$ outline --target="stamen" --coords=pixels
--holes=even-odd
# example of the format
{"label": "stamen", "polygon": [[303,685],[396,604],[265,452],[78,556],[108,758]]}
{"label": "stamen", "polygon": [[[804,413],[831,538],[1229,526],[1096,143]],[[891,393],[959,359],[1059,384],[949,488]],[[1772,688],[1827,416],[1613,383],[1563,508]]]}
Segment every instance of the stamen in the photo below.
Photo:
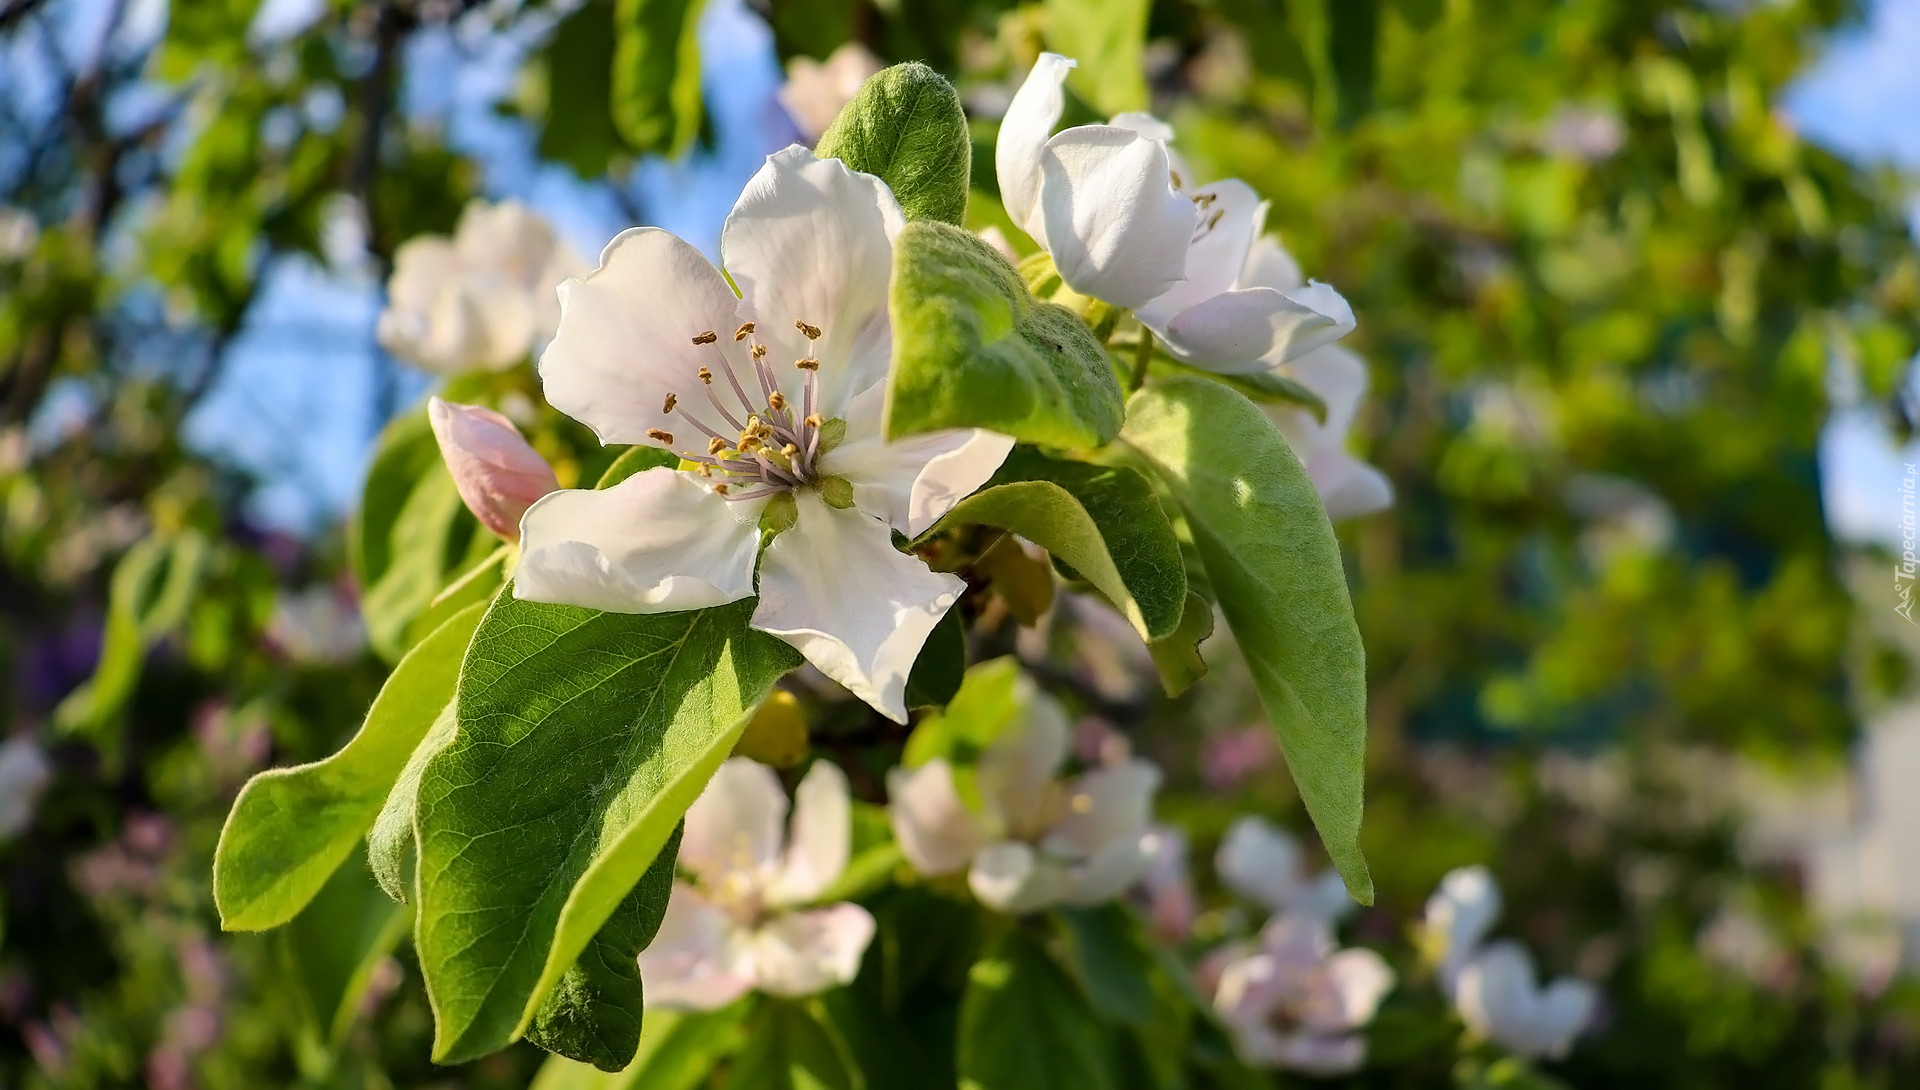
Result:
{"label": "stamen", "polygon": [[728,449],[728,445],[725,440],[718,436],[716,436],[709,440],[708,449],[709,455],[717,456],[724,450]]}
{"label": "stamen", "polygon": [[824,420],[817,414],[811,414],[806,417],[804,422],[807,426],[817,429],[823,426]]}
{"label": "stamen", "polygon": [[766,497],[778,494],[787,489],[777,486],[765,486],[735,495],[724,497],[732,501],[743,501]]}
{"label": "stamen", "polygon": [[677,404],[677,397],[674,393],[668,392],[665,398],[662,411],[663,415],[668,414],[673,412]]}
{"label": "stamen", "polygon": [[711,385],[713,378],[712,373],[709,368],[702,366],[697,373],[699,378],[704,384]]}
{"label": "stamen", "polygon": [[1224,215],[1224,209],[1220,209],[1215,211],[1213,215],[1208,221],[1206,226],[1209,231],[1216,227]]}
{"label": "stamen", "polygon": [[820,365],[817,359],[809,358],[796,361],[795,366],[803,370],[810,371],[817,371]]}
{"label": "stamen", "polygon": [[730,491],[729,485],[724,482],[720,482],[713,485],[713,491],[717,494],[723,497],[728,496]]}
{"label": "stamen", "polygon": [[819,339],[822,335],[822,329],[799,320],[795,320],[795,328],[800,332],[810,341]]}
{"label": "stamen", "polygon": [[755,323],[751,321],[746,321],[736,331],[734,335],[734,340],[739,341],[743,340],[755,330]]}
{"label": "stamen", "polygon": [[786,410],[788,403],[784,393],[777,389],[771,395],[769,402],[769,407],[775,411]]}
{"label": "stamen", "polygon": [[671,445],[674,441],[673,435],[669,432],[659,429],[649,429],[647,435],[651,438],[661,443]]}
{"label": "stamen", "polygon": [[692,343],[696,345],[714,344],[718,338],[718,333],[712,330],[707,330],[692,338]]}
{"label": "stamen", "polygon": [[758,360],[765,356],[768,350],[764,344],[757,342],[750,347],[750,354],[751,358]]}
{"label": "stamen", "polygon": [[798,454],[799,450],[798,446],[792,443],[787,443],[781,449],[781,453],[787,457],[791,458]]}

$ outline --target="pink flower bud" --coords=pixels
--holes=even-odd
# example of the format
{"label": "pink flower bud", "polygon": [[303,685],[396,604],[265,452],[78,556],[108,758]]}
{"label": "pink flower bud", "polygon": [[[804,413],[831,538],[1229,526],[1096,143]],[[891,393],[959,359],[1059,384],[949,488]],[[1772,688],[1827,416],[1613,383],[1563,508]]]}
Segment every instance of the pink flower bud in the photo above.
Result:
{"label": "pink flower bud", "polygon": [[535,501],[560,487],[551,467],[525,440],[511,421],[499,413],[483,407],[450,403],[436,397],[429,400],[429,419],[444,459],[464,502],[483,525],[507,541],[518,542],[520,518]]}

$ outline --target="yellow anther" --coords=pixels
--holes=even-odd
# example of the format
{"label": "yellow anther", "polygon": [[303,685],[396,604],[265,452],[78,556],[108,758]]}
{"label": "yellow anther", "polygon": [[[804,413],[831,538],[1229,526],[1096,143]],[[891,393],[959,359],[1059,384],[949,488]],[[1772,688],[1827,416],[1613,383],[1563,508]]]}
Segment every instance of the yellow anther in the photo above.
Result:
{"label": "yellow anther", "polygon": [[809,341],[819,339],[822,335],[822,331],[817,327],[800,320],[795,320],[795,328],[803,334]]}
{"label": "yellow anther", "polygon": [[789,458],[797,455],[799,449],[795,444],[789,443],[781,447],[781,453]]}
{"label": "yellow anther", "polygon": [[675,408],[677,404],[677,396],[673,393],[669,392],[666,396],[663,405],[662,414],[671,413]]}
{"label": "yellow anther", "polygon": [[1084,793],[1073,795],[1069,803],[1070,808],[1077,814],[1086,814],[1094,808],[1094,801],[1091,795]]}
{"label": "yellow anther", "polygon": [[722,482],[714,484],[713,488],[714,494],[725,496],[730,492],[729,486],[726,483]]}
{"label": "yellow anther", "polygon": [[820,365],[818,359],[808,358],[795,361],[795,366],[803,370],[812,371],[817,371]]}
{"label": "yellow anther", "polygon": [[703,366],[697,372],[699,379],[705,384],[711,385],[713,379],[713,375],[709,368]]}
{"label": "yellow anther", "polygon": [[1172,186],[1176,190],[1184,189],[1184,182],[1178,171],[1170,171],[1170,178]]}
{"label": "yellow anther", "polygon": [[824,423],[823,417],[816,413],[805,418],[803,422],[806,426],[816,428],[822,427]]}
{"label": "yellow anther", "polygon": [[742,324],[736,331],[733,338],[737,341],[742,340],[755,331],[755,323],[749,321]]}
{"label": "yellow anther", "polygon": [[767,349],[764,344],[756,343],[750,348],[750,356],[756,360],[763,358],[767,353]]}
{"label": "yellow anther", "polygon": [[659,429],[649,429],[647,435],[651,438],[659,442],[671,445],[673,442],[673,435],[669,432]]}
{"label": "yellow anther", "polygon": [[717,332],[712,330],[707,330],[692,338],[692,343],[696,345],[702,345],[717,343],[718,336]]}
{"label": "yellow anther", "polygon": [[1220,209],[1215,211],[1211,218],[1207,222],[1207,229],[1212,230],[1218,225],[1224,214],[1224,209]]}
{"label": "yellow anther", "polygon": [[707,448],[710,455],[714,456],[718,456],[723,450],[727,449],[727,445],[723,439],[716,437],[710,440]]}
{"label": "yellow anther", "polygon": [[786,409],[788,403],[784,393],[776,389],[772,394],[769,400],[769,404],[770,408],[777,411]]}

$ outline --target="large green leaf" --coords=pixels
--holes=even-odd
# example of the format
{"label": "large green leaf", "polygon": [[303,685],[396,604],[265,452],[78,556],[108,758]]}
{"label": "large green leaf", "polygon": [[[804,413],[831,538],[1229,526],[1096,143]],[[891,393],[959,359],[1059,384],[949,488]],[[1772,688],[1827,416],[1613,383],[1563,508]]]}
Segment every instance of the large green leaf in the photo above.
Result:
{"label": "large green leaf", "polygon": [[358,1013],[379,961],[390,954],[405,937],[412,913],[386,899],[363,864],[337,867],[311,900],[274,938],[285,961],[288,989],[311,1033],[330,1047],[337,1047],[344,1039]]}
{"label": "large green leaf", "polygon": [[1093,1009],[1105,1018],[1138,1026],[1150,1023],[1156,1015],[1153,975],[1156,967],[1133,912],[1116,901],[1098,907],[1065,907],[1054,912],[1072,966]]}
{"label": "large green leaf", "polygon": [[744,999],[714,1011],[686,1012],[658,1008],[647,1011],[639,1045],[627,1069],[617,1073],[605,1072],[560,1056],[549,1057],[528,1090],[697,1090],[706,1085],[716,1067],[745,1043],[742,1021],[754,1000]]}
{"label": "large green leaf", "polygon": [[618,0],[614,24],[615,43],[612,79],[612,116],[621,135],[635,151],[677,156],[686,150],[698,134],[702,118],[701,69],[696,30],[704,0]]}
{"label": "large green leaf", "polygon": [[1178,541],[1148,481],[1133,470],[1051,458],[1029,448],[1017,447],[985,486],[945,515],[938,527],[971,524],[998,526],[1040,545],[1107,596],[1147,641],[1168,637],[1179,627],[1188,590]]}
{"label": "large green leaf", "polygon": [[1149,106],[1144,54],[1151,0],[1043,0],[1044,35],[1049,48],[1076,59],[1078,66],[1069,76],[1069,85],[1103,115],[1145,109]]}
{"label": "large green leaf", "polygon": [[971,143],[959,95],[946,79],[922,63],[908,63],[891,67],[869,78],[817,142],[816,156],[839,159],[854,170],[876,175],[886,182],[909,219],[930,219],[960,224],[966,211],[971,165]]}
{"label": "large green leaf", "polygon": [[1146,387],[1132,398],[1124,440],[1162,474],[1185,511],[1194,542],[1231,631],[1245,656],[1296,783],[1331,858],[1356,900],[1371,904],[1373,886],[1358,841],[1363,802],[1366,682],[1364,653],[1331,524],[1302,465],[1262,412],[1240,394],[1204,379],[1177,379]]}
{"label": "large green leaf", "polygon": [[625,1069],[634,1057],[642,1036],[643,994],[637,959],[659,928],[671,890],[681,831],[678,827],[644,875],[602,925],[574,965],[563,974],[536,1014],[527,1039],[547,1050],[610,1072]]}
{"label": "large green leaf", "polygon": [[214,896],[225,930],[260,930],[283,924],[301,910],[368,831],[410,755],[453,695],[461,660],[486,608],[477,603],[451,618],[406,655],[376,697],[359,732],[342,749],[322,761],[292,768],[267,770],[253,777],[240,792],[223,828],[214,858]]}
{"label": "large green leaf", "polygon": [[541,1002],[647,870],[775,680],[801,661],[790,645],[749,628],[753,600],[702,611],[632,615],[518,601],[508,589],[491,606],[468,652],[457,691],[458,727],[454,741],[427,761],[417,804],[419,922],[415,938],[436,1020],[435,1060],[457,1063],[500,1048],[525,1032]]}
{"label": "large green leaf", "polygon": [[747,1026],[746,1044],[734,1061],[727,1084],[730,1090],[864,1090],[866,1080],[851,1059],[844,1041],[828,1020],[825,1007],[817,1002],[806,1003],[767,997],[761,1000]]}
{"label": "large green leaf", "polygon": [[1069,1086],[1079,1090],[1110,1090],[1117,1085],[1108,1038],[1072,982],[1032,938],[1009,929],[973,965],[962,1002],[958,1039],[958,1062],[961,1090],[1048,1090]]}
{"label": "large green leaf", "polygon": [[1059,448],[1098,448],[1117,435],[1124,415],[1124,399],[1103,347],[1076,315],[1061,306],[1033,301],[1015,269],[999,254],[971,232],[943,223],[923,220],[908,223],[896,239],[890,301],[893,335],[893,367],[885,427],[889,438],[962,426],[988,428],[1030,443]]}
{"label": "large green leaf", "polygon": [[584,4],[560,20],[541,56],[546,91],[544,116],[540,120],[538,151],[541,157],[566,164],[583,180],[596,181],[606,174],[612,160],[627,151],[610,113],[615,46],[613,0],[595,0]]}
{"label": "large green leaf", "polygon": [[380,886],[395,902],[410,903],[415,844],[414,821],[420,784],[427,761],[451,743],[457,728],[457,706],[450,698],[406,761],[367,835],[369,865]]}

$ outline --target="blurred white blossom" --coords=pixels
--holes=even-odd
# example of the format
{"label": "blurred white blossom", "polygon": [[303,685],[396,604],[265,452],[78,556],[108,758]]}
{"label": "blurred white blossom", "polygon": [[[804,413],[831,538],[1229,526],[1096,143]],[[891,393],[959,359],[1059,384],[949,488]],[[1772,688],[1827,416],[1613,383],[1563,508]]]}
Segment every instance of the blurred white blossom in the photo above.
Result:
{"label": "blurred white blossom", "polygon": [[1502,912],[1502,897],[1491,872],[1484,866],[1474,865],[1450,871],[1426,903],[1421,934],[1421,945],[1424,956],[1436,966],[1443,990],[1452,995],[1459,970],[1476,953]]}
{"label": "blurred white blossom", "polygon": [[849,41],[836,48],[823,63],[806,56],[796,56],[788,62],[788,80],[777,92],[778,99],[808,144],[816,142],[868,78],[880,71],[884,64],[861,43]]}
{"label": "blurred white blossom", "polygon": [[360,610],[352,595],[330,584],[316,584],[299,591],[282,591],[278,597],[266,631],[267,639],[295,662],[326,665],[348,662],[358,656],[366,643],[366,632]]}
{"label": "blurred white blossom", "polygon": [[0,743],[0,843],[18,836],[30,824],[40,797],[51,778],[51,767],[37,742],[31,736],[19,735]]}
{"label": "blurred white blossom", "polygon": [[1380,1002],[1394,985],[1394,974],[1377,952],[1363,948],[1338,949],[1330,924],[1323,917],[1295,914],[1270,919],[1255,947],[1229,950],[1218,961],[1212,1004],[1231,1035],[1236,1053],[1250,1065],[1296,1070],[1319,1075],[1335,1075],[1355,1071],[1365,1062],[1366,1040],[1360,1032],[1372,1019]]}
{"label": "blurred white blossom", "polygon": [[1502,940],[1483,948],[1461,968],[1455,986],[1455,1005],[1469,1029],[1520,1056],[1562,1058],[1590,1022],[1598,999],[1594,987],[1579,979],[1561,978],[1541,988],[1531,956],[1518,942]]}
{"label": "blurred white blossom", "polygon": [[1222,882],[1239,895],[1260,904],[1272,913],[1312,917],[1335,923],[1356,906],[1338,873],[1329,868],[1311,876],[1307,873],[1301,845],[1292,835],[1256,815],[1238,817],[1229,828],[1216,853],[1215,868]]}

